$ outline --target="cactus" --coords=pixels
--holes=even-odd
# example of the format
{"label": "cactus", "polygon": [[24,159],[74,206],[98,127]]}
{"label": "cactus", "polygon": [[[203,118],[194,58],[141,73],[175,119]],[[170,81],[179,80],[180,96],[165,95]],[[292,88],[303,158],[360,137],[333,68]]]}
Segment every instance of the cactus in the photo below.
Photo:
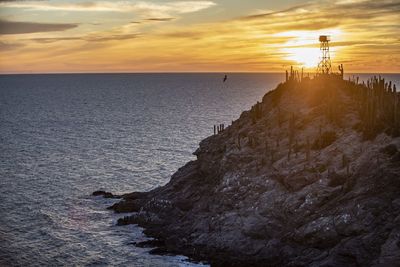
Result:
{"label": "cactus", "polygon": [[258,104],[253,105],[250,111],[250,115],[252,120],[253,125],[258,119],[262,118],[262,104],[259,102],[256,103]]}
{"label": "cactus", "polygon": [[293,66],[291,66],[290,77],[291,81],[293,79],[294,75]]}
{"label": "cactus", "polygon": [[289,122],[289,130],[288,128],[289,132],[288,134],[289,138],[289,145],[291,146],[293,142],[293,140],[295,133],[295,116],[293,112]]}
{"label": "cactus", "polygon": [[283,121],[281,109],[282,108],[278,107],[278,124],[280,128],[281,126]]}
{"label": "cactus", "polygon": [[[398,131],[398,120],[396,91],[395,86],[391,81],[387,81],[381,76],[375,76],[367,81],[366,86],[363,82],[363,87],[357,87],[358,94],[356,96],[361,122],[361,128],[364,138],[368,139],[373,138],[380,132],[384,130],[389,134],[396,135]],[[358,85],[355,82],[354,85]]]}
{"label": "cactus", "polygon": [[270,152],[271,166],[273,164],[275,160],[274,159],[275,150],[271,149]]}
{"label": "cactus", "polygon": [[344,73],[343,64],[340,64],[338,68],[339,68],[341,78],[343,79],[344,75]]}
{"label": "cactus", "polygon": [[342,154],[342,168],[346,167],[348,164],[348,160],[345,154]]}
{"label": "cactus", "polygon": [[395,131],[399,129],[398,116],[399,110],[398,112],[399,107],[398,103],[398,99],[397,92],[394,99],[394,114],[393,123]]}

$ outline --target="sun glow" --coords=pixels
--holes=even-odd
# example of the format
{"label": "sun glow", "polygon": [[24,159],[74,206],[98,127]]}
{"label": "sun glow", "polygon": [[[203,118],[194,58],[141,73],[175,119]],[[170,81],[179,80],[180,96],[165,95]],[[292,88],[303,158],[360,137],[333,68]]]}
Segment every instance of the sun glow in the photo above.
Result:
{"label": "sun glow", "polygon": [[[284,44],[281,51],[284,55],[284,59],[306,68],[313,68],[317,67],[320,60],[321,53],[319,48],[318,39],[319,35],[328,35],[332,36],[335,41],[341,40],[342,31],[339,29],[326,29],[328,30],[310,31],[289,31],[276,34],[276,36],[283,37],[287,37],[292,38]],[[336,47],[331,47],[330,52],[331,59],[335,57]]]}
{"label": "sun glow", "polygon": [[[292,66],[310,73],[315,71],[321,56],[318,37],[322,35],[331,35],[330,52],[333,70],[337,71],[337,65],[343,63],[346,67],[346,72],[387,72],[400,73],[399,27],[395,27],[393,22],[400,21],[400,13],[386,1],[358,0],[312,1],[307,0],[285,1],[170,0],[149,0],[127,1],[122,0],[26,1],[0,1],[0,73],[97,72],[279,72]],[[352,14],[347,16],[350,9]]]}
{"label": "sun glow", "polygon": [[285,53],[286,53],[286,57],[284,57],[288,60],[294,61],[302,66],[302,67],[309,68],[317,67],[319,60],[320,52],[318,48],[285,48],[281,50]]}

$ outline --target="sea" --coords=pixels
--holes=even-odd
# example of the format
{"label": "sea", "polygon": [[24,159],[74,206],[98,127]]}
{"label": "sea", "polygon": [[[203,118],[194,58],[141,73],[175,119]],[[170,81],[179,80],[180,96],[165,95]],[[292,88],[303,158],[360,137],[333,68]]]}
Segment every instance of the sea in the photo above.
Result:
{"label": "sea", "polygon": [[[149,254],[149,248],[137,248],[134,243],[146,240],[141,228],[135,225],[116,226],[116,221],[122,216],[106,209],[117,200],[91,196],[93,191],[104,190],[117,194],[150,190],[167,183],[173,173],[187,162],[196,158],[192,155],[202,139],[213,134],[213,125],[223,123],[227,126],[271,90],[284,80],[284,74],[248,73],[228,74],[227,82],[222,82],[225,74],[192,73],[160,74],[56,74],[0,75],[0,266],[207,266],[207,263],[195,263],[183,256],[176,255],[162,256]],[[400,90],[400,74],[382,75],[392,80]],[[360,79],[366,79],[372,75],[362,74]]]}

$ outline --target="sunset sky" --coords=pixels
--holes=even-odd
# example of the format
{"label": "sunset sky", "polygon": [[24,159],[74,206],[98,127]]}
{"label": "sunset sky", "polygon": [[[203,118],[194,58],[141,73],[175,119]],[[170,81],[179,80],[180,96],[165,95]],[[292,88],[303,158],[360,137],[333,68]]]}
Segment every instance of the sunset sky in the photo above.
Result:
{"label": "sunset sky", "polygon": [[321,33],[331,35],[331,54],[334,67],[343,62],[346,72],[400,72],[400,1],[354,0],[312,1],[284,0],[277,1],[255,0],[171,1],[164,0],[142,1],[60,1],[5,1],[0,0],[0,73],[88,72],[179,72],[183,71],[198,72],[281,72],[291,65],[313,69],[317,63],[319,54],[318,37]]}

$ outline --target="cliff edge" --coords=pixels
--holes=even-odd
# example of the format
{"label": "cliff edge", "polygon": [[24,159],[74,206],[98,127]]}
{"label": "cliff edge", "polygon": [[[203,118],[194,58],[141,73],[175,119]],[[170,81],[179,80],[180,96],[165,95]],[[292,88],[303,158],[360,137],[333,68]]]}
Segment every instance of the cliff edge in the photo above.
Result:
{"label": "cliff edge", "polygon": [[379,77],[372,78],[367,84],[359,84],[357,80],[346,81],[339,75],[322,75],[311,78],[305,78],[292,72],[285,82],[265,95],[262,100],[221,132],[205,139],[194,153],[198,159],[188,163],[174,174],[168,184],[148,192],[136,192],[124,195],[121,201],[110,208],[118,212],[134,212],[134,214],[120,219],[117,224],[137,224],[145,229],[146,234],[154,238],[158,247],[154,252],[180,253],[197,260],[205,260],[213,266],[399,266],[400,257],[400,96],[392,86]]}

